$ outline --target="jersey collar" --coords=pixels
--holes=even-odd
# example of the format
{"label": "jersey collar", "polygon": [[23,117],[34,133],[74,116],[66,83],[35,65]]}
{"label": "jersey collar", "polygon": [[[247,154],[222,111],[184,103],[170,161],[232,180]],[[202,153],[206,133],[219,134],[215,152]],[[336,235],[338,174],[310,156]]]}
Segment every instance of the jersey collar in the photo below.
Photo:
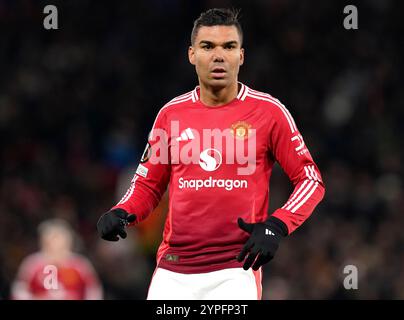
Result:
{"label": "jersey collar", "polygon": [[[240,82],[237,83],[240,85],[239,93],[238,91],[237,98],[239,100],[244,101],[246,96],[247,96],[248,90],[249,89],[247,86]],[[193,104],[199,100],[200,86],[198,86],[200,85],[196,86],[191,95]]]}

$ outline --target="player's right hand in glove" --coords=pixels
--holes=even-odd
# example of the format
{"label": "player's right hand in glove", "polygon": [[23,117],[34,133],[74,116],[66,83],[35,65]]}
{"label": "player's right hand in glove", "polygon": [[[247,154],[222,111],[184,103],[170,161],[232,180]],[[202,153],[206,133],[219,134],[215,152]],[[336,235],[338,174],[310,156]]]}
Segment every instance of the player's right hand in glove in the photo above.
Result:
{"label": "player's right hand in glove", "polygon": [[119,239],[118,235],[123,239],[127,238],[127,234],[125,230],[126,226],[135,221],[137,217],[133,214],[128,214],[125,210],[121,209],[113,209],[103,214],[100,218],[97,223],[97,229],[99,234],[102,239],[109,241],[118,241]]}

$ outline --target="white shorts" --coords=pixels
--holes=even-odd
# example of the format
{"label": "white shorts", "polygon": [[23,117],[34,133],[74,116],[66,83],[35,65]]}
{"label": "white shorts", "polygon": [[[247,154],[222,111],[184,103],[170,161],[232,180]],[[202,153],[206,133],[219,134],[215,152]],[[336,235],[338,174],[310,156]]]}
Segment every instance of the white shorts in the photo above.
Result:
{"label": "white shorts", "polygon": [[190,274],[185,274],[173,272],[162,268],[157,268],[154,273],[151,282],[148,293],[147,300],[260,300],[262,295],[262,283],[261,285],[262,274],[261,267],[257,272],[250,269],[246,271],[241,268],[230,268],[206,273]]}

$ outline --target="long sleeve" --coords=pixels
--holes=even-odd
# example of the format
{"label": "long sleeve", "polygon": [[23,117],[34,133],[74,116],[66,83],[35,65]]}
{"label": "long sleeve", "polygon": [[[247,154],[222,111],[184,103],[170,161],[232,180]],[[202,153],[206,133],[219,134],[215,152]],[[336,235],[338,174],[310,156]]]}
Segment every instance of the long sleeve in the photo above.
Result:
{"label": "long sleeve", "polygon": [[137,216],[135,223],[142,221],[157,207],[167,187],[170,177],[170,169],[168,143],[168,128],[166,124],[166,119],[163,107],[157,116],[149,135],[147,144],[142,157],[130,185],[129,189],[119,202],[111,209],[120,208]]}
{"label": "long sleeve", "polygon": [[278,162],[287,175],[294,186],[294,190],[285,204],[280,208],[274,211],[273,216],[283,221],[287,225],[289,235],[304,222],[312,213],[317,205],[323,198],[325,191],[325,187],[320,172],[309,151],[289,111],[277,100],[274,102],[277,106],[273,108],[272,129],[270,134],[269,147],[275,160]]}

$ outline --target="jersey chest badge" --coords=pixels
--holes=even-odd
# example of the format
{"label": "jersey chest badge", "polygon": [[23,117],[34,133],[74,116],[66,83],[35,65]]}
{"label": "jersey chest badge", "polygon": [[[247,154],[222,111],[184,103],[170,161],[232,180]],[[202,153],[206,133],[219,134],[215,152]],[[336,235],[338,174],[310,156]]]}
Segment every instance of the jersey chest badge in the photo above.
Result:
{"label": "jersey chest badge", "polygon": [[237,139],[243,140],[249,137],[251,133],[251,124],[248,123],[244,121],[237,121],[231,125],[231,132],[233,136]]}

